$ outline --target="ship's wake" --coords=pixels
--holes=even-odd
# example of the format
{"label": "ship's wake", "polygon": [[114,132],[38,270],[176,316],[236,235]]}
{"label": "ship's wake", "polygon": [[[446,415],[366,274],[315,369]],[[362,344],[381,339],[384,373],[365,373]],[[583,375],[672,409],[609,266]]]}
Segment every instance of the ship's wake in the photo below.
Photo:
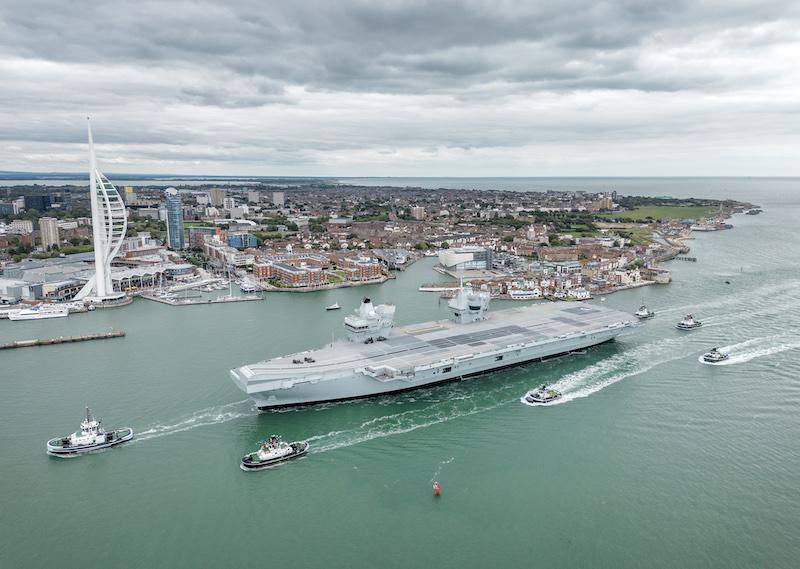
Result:
{"label": "ship's wake", "polygon": [[784,335],[776,335],[771,337],[757,338],[734,344],[718,348],[721,352],[729,354],[729,358],[721,362],[716,363],[704,362],[702,354],[697,360],[707,365],[721,366],[737,364],[748,362],[754,359],[772,355],[795,349],[800,348],[800,341],[795,337],[790,338]]}
{"label": "ship's wake", "polygon": [[132,442],[149,440],[155,438],[187,431],[195,428],[223,423],[233,420],[254,416],[258,413],[252,400],[247,399],[240,401],[211,407],[194,412],[182,420],[172,424],[158,424],[138,433]]}
{"label": "ship's wake", "polygon": [[531,403],[525,400],[524,394],[520,399],[523,404],[534,407],[559,405],[581,398],[587,397],[607,387],[625,379],[642,374],[658,366],[684,357],[683,353],[675,345],[683,343],[679,337],[641,345],[621,353],[613,355],[594,364],[568,374],[549,386],[562,393],[561,397],[549,403]]}
{"label": "ship's wake", "polygon": [[314,444],[310,452],[319,453],[348,447],[373,440],[411,432],[491,410],[507,404],[514,400],[505,393],[514,386],[506,385],[488,392],[462,393],[448,391],[448,396],[440,399],[435,399],[423,406],[398,413],[379,416],[362,422],[359,426],[351,429],[334,431],[310,437],[306,440]]}

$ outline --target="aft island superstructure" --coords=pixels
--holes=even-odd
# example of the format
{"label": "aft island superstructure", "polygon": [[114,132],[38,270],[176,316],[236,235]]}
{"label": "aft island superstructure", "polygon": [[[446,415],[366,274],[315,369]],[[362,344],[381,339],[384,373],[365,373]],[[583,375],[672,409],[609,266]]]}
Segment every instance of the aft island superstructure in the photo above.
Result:
{"label": "aft island superstructure", "polygon": [[353,315],[346,316],[344,324],[349,338],[334,342],[322,348],[267,360],[231,370],[231,376],[236,385],[251,397],[261,410],[273,408],[368,397],[420,388],[581,349],[611,340],[637,324],[632,315],[600,306],[560,302],[513,308],[487,314],[490,292],[465,286],[449,301],[450,319],[396,327],[394,323],[395,306],[375,305],[367,298]]}

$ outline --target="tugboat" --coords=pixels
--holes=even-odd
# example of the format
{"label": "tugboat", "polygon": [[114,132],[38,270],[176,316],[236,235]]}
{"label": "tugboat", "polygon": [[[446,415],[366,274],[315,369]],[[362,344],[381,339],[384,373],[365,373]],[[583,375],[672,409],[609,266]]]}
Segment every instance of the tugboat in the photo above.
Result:
{"label": "tugboat", "polygon": [[262,441],[258,450],[243,457],[240,464],[241,469],[245,471],[250,471],[263,469],[285,461],[300,457],[306,453],[309,447],[308,443],[304,441],[288,443],[281,441],[280,437],[276,435],[271,435],[267,441]]}
{"label": "tugboat", "polygon": [[643,304],[634,314],[638,319],[642,320],[651,318],[655,316],[655,312],[650,310]]}
{"label": "tugboat", "polygon": [[80,423],[80,430],[66,436],[49,440],[47,444],[47,454],[61,457],[74,456],[117,445],[132,439],[134,434],[130,427],[106,432],[100,424],[102,422],[92,417],[89,407],[86,407],[86,419]]}
{"label": "tugboat", "polygon": [[705,353],[702,357],[703,362],[707,363],[716,364],[724,361],[729,358],[729,354],[719,351],[718,348],[714,347],[709,352]]}
{"label": "tugboat", "polygon": [[338,310],[342,307],[337,303],[333,303],[335,304],[326,307],[326,311],[329,311]]}
{"label": "tugboat", "polygon": [[688,314],[690,315],[685,316],[683,320],[676,324],[676,328],[680,330],[691,330],[693,329],[698,328],[703,324],[699,321],[694,319],[692,314]]}
{"label": "tugboat", "polygon": [[550,389],[544,384],[538,388],[538,389],[531,391],[525,395],[525,401],[529,403],[548,404],[562,397],[562,393],[554,389]]}

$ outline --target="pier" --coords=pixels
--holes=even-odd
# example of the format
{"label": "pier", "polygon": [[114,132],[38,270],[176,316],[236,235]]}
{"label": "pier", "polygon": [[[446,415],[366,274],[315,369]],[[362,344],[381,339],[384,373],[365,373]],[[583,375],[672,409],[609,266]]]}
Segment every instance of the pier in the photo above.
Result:
{"label": "pier", "polygon": [[696,257],[682,256],[677,256],[673,258],[676,260],[680,260],[693,262],[697,262],[697,258]]}
{"label": "pier", "polygon": [[125,331],[112,331],[103,333],[91,334],[76,336],[62,336],[54,338],[33,339],[27,340],[20,340],[4,344],[0,344],[0,350],[5,349],[10,349],[28,347],[43,346],[97,340],[125,337]]}
{"label": "pier", "polygon": [[179,306],[202,305],[237,302],[252,301],[263,300],[261,296],[252,295],[244,296],[226,296],[209,299],[188,298],[168,299],[155,296],[146,295],[142,295],[143,298],[172,306]]}

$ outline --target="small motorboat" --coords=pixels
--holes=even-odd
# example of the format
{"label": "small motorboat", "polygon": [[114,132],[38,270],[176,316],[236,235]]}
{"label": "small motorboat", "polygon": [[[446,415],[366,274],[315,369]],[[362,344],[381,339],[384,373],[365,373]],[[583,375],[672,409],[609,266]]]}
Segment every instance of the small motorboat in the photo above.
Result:
{"label": "small motorboat", "polygon": [[545,404],[550,403],[562,397],[562,393],[554,389],[549,388],[544,384],[537,389],[527,393],[524,398],[526,402],[531,403]]}
{"label": "small motorboat", "polygon": [[643,304],[634,314],[638,319],[642,320],[651,318],[655,316],[655,312],[649,309]]}
{"label": "small motorboat", "polygon": [[342,307],[337,303],[335,303],[331,305],[326,307],[326,311],[329,311],[338,310]]}
{"label": "small motorboat", "polygon": [[304,441],[288,443],[281,441],[280,437],[275,435],[271,435],[268,440],[261,442],[260,447],[257,451],[245,455],[242,459],[240,465],[241,469],[247,471],[260,470],[301,456],[305,454],[309,447],[309,443]]}
{"label": "small motorboat", "polygon": [[703,324],[699,321],[694,319],[693,315],[689,314],[682,320],[676,324],[676,328],[680,330],[690,330],[698,328]]}
{"label": "small motorboat", "polygon": [[714,347],[709,352],[705,353],[702,357],[703,362],[708,363],[716,364],[726,360],[729,358],[729,354],[719,351],[718,348]]}
{"label": "small motorboat", "polygon": [[47,442],[47,454],[62,457],[73,456],[117,445],[131,440],[134,434],[132,428],[126,428],[107,431],[100,425],[101,421],[93,419],[90,408],[86,407],[86,419],[81,422],[79,431],[63,437],[52,439]]}

